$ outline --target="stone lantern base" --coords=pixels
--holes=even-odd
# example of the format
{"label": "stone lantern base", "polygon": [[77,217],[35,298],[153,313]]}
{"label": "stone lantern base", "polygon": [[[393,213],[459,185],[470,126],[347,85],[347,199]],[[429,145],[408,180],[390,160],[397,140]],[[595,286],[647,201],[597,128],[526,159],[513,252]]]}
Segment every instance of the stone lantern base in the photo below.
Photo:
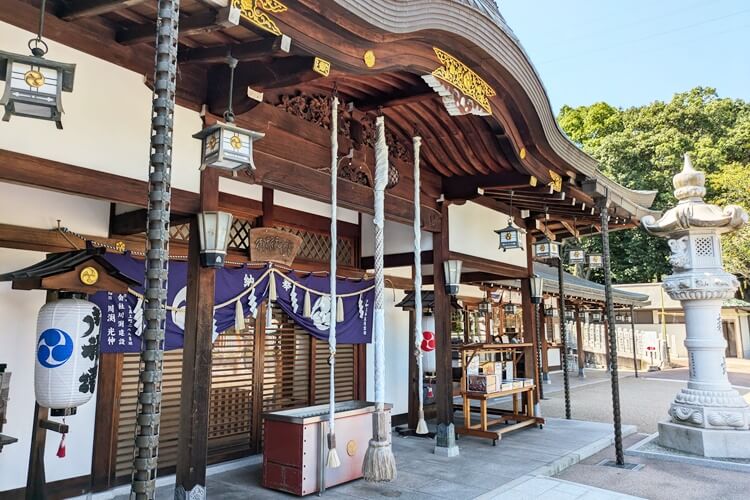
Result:
{"label": "stone lantern base", "polygon": [[675,423],[671,421],[663,421],[658,424],[658,441],[661,446],[709,458],[727,458],[750,459],[750,430],[732,430],[699,428]]}

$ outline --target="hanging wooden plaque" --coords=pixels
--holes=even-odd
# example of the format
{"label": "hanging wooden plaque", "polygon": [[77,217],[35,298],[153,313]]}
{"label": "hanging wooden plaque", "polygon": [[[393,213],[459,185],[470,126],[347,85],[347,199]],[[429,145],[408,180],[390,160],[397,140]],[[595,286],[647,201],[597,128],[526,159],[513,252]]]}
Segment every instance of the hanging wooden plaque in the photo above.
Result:
{"label": "hanging wooden plaque", "polygon": [[287,266],[291,266],[302,244],[302,238],[298,236],[282,230],[273,228],[254,228],[250,230],[249,242],[250,240],[250,259],[254,262],[270,262],[279,263]]}

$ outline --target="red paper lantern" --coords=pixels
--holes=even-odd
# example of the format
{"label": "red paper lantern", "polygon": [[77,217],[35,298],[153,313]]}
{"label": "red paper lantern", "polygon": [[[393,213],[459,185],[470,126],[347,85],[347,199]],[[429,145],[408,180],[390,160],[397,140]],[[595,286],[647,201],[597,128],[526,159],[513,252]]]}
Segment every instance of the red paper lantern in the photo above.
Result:
{"label": "red paper lantern", "polygon": [[423,339],[421,343],[421,348],[423,352],[432,352],[435,348],[435,336],[434,332],[428,331],[423,331]]}

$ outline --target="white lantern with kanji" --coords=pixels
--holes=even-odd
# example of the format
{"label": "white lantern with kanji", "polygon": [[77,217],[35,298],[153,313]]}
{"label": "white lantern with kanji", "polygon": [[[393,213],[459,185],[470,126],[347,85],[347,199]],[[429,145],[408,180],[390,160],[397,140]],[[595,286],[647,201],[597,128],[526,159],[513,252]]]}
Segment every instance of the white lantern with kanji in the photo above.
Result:
{"label": "white lantern with kanji", "polygon": [[92,302],[71,296],[44,305],[38,313],[35,373],[35,393],[38,404],[43,407],[50,408],[54,417],[75,414],[75,408],[88,402],[95,393],[98,362],[101,310]]}

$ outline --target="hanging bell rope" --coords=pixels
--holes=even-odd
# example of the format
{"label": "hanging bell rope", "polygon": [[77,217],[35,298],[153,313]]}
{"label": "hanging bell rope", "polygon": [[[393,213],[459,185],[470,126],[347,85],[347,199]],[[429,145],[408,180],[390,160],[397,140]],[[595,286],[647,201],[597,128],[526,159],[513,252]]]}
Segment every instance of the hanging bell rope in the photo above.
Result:
{"label": "hanging bell rope", "polygon": [[336,450],[335,427],[335,371],[336,333],[338,302],[336,294],[337,248],[337,212],[338,148],[338,98],[334,92],[331,105],[331,217],[330,238],[331,242],[330,261],[330,286],[329,347],[330,381],[329,386],[329,417],[328,452],[326,466],[330,468],[338,468],[341,463]]}
{"label": "hanging bell rope", "polygon": [[424,418],[423,369],[423,353],[421,347],[421,342],[423,334],[422,319],[422,292],[421,249],[421,217],[420,194],[420,158],[421,136],[413,136],[414,169],[414,219],[413,223],[414,239],[414,283],[415,311],[414,354],[416,358],[417,372],[418,412],[418,422],[416,430],[417,434],[423,435],[429,432]]}
{"label": "hanging bell rope", "polygon": [[373,325],[374,369],[374,382],[376,410],[373,414],[373,435],[366,452],[362,468],[364,479],[371,482],[393,481],[396,476],[396,465],[391,446],[390,420],[384,409],[385,368],[384,357],[384,273],[383,269],[384,249],[383,233],[384,229],[384,195],[388,174],[388,149],[385,138],[384,119],[382,115],[376,118],[377,141],[375,147],[375,162],[376,166],[374,188],[374,237],[375,299]]}

